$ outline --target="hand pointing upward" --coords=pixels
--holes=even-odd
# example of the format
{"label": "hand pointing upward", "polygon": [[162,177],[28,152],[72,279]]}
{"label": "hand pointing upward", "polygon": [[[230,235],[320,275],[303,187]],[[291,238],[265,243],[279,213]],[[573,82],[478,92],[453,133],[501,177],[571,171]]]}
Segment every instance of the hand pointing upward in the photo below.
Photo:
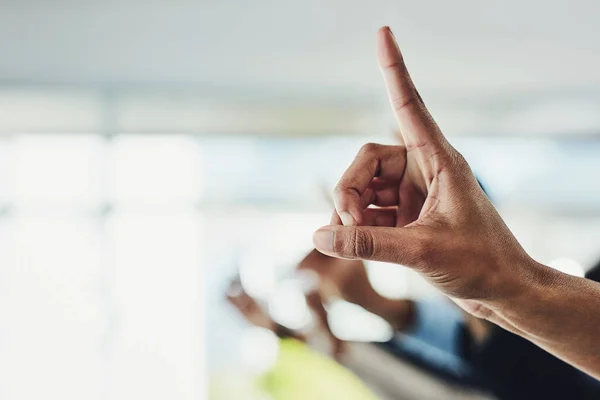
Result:
{"label": "hand pointing upward", "polygon": [[396,146],[368,144],[363,147],[337,184],[334,194],[336,212],[344,223],[325,226],[314,233],[314,244],[319,251],[335,257],[368,259],[403,264],[420,272],[446,294],[458,299],[490,300],[511,290],[510,281],[524,272],[511,270],[511,266],[522,264],[523,260],[532,261],[517,242],[479,186],[466,161],[448,142],[429,113],[411,79],[396,41],[389,28],[383,27],[377,33],[377,52],[379,64],[385,80],[390,102],[397,121],[403,144]]}
{"label": "hand pointing upward", "polygon": [[556,356],[600,379],[600,349],[597,344],[600,320],[600,284],[590,280],[561,273],[534,261],[520,246],[480,188],[464,158],[450,145],[427,110],[408,73],[399,49],[388,27],[379,30],[377,38],[378,58],[403,141],[402,146],[365,145],[340,180],[334,193],[335,207],[339,218],[334,218],[332,224],[316,231],[313,239],[318,250],[334,257],[368,259],[402,264],[416,270],[467,311],[476,316],[485,318],[532,341]]}

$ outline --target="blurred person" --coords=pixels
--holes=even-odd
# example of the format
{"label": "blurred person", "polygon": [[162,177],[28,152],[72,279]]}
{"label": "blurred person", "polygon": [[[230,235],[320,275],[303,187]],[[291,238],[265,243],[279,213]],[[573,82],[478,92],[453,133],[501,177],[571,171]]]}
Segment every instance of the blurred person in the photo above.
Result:
{"label": "blurred person", "polygon": [[567,275],[535,261],[525,252],[483,192],[463,156],[450,145],[427,110],[411,79],[393,34],[387,26],[379,30],[377,37],[378,59],[403,141],[401,146],[365,145],[340,180],[334,193],[336,216],[331,223],[315,232],[313,242],[320,252],[336,258],[361,259],[397,263],[414,269],[471,315],[491,322],[530,341],[588,374],[600,379],[600,349],[597,345],[597,335],[600,330],[600,284],[587,279]]}
{"label": "blurred person", "polygon": [[[572,398],[577,399],[591,399],[600,398],[600,384],[572,366],[562,361],[523,338],[490,323],[466,313],[459,312],[457,307],[442,299],[424,300],[390,299],[379,294],[370,283],[365,265],[362,261],[332,258],[313,250],[297,266],[297,271],[311,271],[318,275],[319,286],[306,295],[312,299],[307,301],[333,343],[334,355],[338,360],[343,360],[344,343],[333,335],[327,321],[326,304],[333,298],[339,298],[358,305],[386,320],[398,332],[390,342],[379,345],[384,349],[451,383],[490,392],[501,399],[529,399],[533,398],[556,399]],[[289,336],[305,341],[309,339],[305,334],[289,330],[275,323],[264,309],[244,291],[238,281],[234,281],[228,292],[228,299],[252,324],[265,327],[272,330],[282,337]],[[591,270],[588,275],[594,280],[600,274],[600,266]]]}
{"label": "blurred person", "polygon": [[[265,394],[275,400],[291,400],[344,398],[350,400],[373,400],[377,398],[362,381],[350,371],[340,366],[332,360],[306,346],[307,338],[305,334],[288,328],[274,321],[260,303],[246,292],[238,276],[229,285],[226,295],[228,300],[244,317],[248,322],[257,327],[267,329],[276,334],[279,339],[277,360],[268,370],[256,375],[235,379],[229,376],[222,382],[214,381],[211,385],[211,399],[215,400],[237,398],[252,398],[263,399]],[[244,391],[230,390],[231,386],[235,387],[244,386]]]}

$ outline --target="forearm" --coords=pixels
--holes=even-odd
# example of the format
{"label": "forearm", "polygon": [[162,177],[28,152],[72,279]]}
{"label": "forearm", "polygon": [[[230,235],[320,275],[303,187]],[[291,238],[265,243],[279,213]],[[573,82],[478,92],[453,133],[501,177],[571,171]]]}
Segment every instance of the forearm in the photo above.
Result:
{"label": "forearm", "polygon": [[556,356],[595,377],[600,379],[600,284],[593,281],[564,274],[533,262],[527,269],[534,272],[515,295],[493,301],[487,305],[491,311],[487,319],[531,341]]}

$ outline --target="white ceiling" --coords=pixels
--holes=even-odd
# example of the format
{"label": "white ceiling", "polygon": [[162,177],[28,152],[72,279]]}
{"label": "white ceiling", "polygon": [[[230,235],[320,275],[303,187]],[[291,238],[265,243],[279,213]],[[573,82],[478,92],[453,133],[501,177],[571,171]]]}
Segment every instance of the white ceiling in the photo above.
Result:
{"label": "white ceiling", "polygon": [[[338,0],[271,1],[83,0],[0,0],[0,85],[73,85],[116,88],[185,89],[213,101],[217,97],[270,104],[291,98],[315,109],[300,120],[317,120],[323,106],[351,105],[344,113],[352,116],[357,109],[377,110],[360,121],[380,120],[389,129],[380,112],[386,100],[374,55],[375,31],[382,25],[390,25],[397,36],[417,85],[445,132],[504,134],[600,134],[600,1],[511,0],[495,1],[467,0],[394,1]],[[335,127],[338,111],[329,113]],[[295,119],[296,130],[306,127]],[[182,105],[174,100],[171,107],[179,109]],[[319,131],[326,130],[319,121],[316,125]],[[264,109],[271,116],[273,107]]]}
{"label": "white ceiling", "polygon": [[9,83],[35,83],[196,85],[282,91],[289,93],[313,92],[379,94],[381,86],[374,57],[374,33],[379,26],[389,24],[395,32],[418,84],[423,90],[453,96],[467,96],[474,93],[507,93],[543,89],[575,91],[600,85],[600,1],[513,0],[495,1],[466,0],[409,1],[307,0],[199,1],[151,0],[90,1],[0,0],[0,80]]}

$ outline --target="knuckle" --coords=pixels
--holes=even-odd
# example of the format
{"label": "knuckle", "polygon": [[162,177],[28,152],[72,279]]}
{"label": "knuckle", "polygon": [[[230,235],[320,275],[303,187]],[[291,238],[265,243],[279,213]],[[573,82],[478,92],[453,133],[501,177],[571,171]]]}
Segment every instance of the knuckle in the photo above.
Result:
{"label": "knuckle", "polygon": [[364,145],[361,148],[359,153],[364,156],[373,155],[375,155],[378,151],[381,146],[382,145],[380,145],[376,143],[368,143]]}
{"label": "knuckle", "polygon": [[344,255],[347,253],[344,239],[339,231],[334,231],[334,235],[332,249],[334,253],[340,255]]}
{"label": "knuckle", "polygon": [[340,181],[335,187],[333,191],[334,196],[338,197],[343,194],[345,189],[344,188],[343,184]]}
{"label": "knuckle", "polygon": [[404,69],[404,64],[402,61],[398,60],[394,60],[387,63],[382,67],[387,70],[391,70]]}
{"label": "knuckle", "polygon": [[407,150],[407,146],[403,145],[394,145],[393,148],[394,149],[396,154],[406,154]]}
{"label": "knuckle", "polygon": [[351,239],[351,243],[350,244],[353,251],[354,256],[358,258],[370,258],[373,254],[373,238],[370,232],[362,229],[355,229],[352,235],[350,235]]}
{"label": "knuckle", "polygon": [[340,206],[347,206],[348,201],[353,198],[359,195],[356,188],[354,187],[352,182],[348,182],[342,181],[335,187],[333,192],[335,201],[336,199]]}
{"label": "knuckle", "polygon": [[414,95],[410,95],[409,97],[404,97],[400,96],[391,98],[390,101],[391,106],[394,111],[399,112],[403,110],[408,107],[418,105],[418,97]]}
{"label": "knuckle", "polygon": [[361,229],[353,229],[353,230],[345,232],[345,234],[336,234],[333,243],[333,251],[340,255],[353,258],[370,258],[373,253],[373,239],[370,233]]}

